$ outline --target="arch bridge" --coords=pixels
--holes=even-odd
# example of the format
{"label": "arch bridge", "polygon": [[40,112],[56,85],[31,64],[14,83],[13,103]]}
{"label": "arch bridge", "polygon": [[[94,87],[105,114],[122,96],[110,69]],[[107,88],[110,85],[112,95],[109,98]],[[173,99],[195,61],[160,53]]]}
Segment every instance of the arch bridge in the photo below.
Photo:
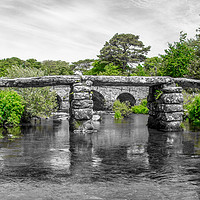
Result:
{"label": "arch bridge", "polygon": [[[92,97],[93,103],[93,110],[95,111],[112,110],[113,104],[118,98],[121,102],[128,101],[129,101],[131,106],[138,105],[141,101],[143,99],[147,98],[149,91],[149,87],[145,86],[96,86],[92,85],[91,88]],[[58,85],[51,88],[55,91],[56,91],[57,95],[58,103],[60,110],[67,111],[68,111],[69,107],[69,100],[70,86],[68,85]]]}
{"label": "arch bridge", "polygon": [[[107,88],[107,98],[111,102],[117,98],[130,98],[131,92],[133,96],[137,96],[133,88],[137,86],[138,91],[145,96],[148,92],[148,102],[149,112],[148,127],[166,131],[180,131],[180,125],[183,119],[183,101],[182,88],[199,88],[200,84],[199,80],[181,78],[159,77],[143,77],[133,76],[129,77],[121,76],[46,76],[42,77],[16,78],[14,79],[0,78],[0,87],[39,87],[52,86],[54,87],[61,86],[70,88],[69,101],[70,99],[70,129],[76,131],[85,132],[89,132],[93,131],[92,119],[93,113],[93,100],[94,102],[93,93],[97,92],[100,94],[101,90]],[[139,97],[133,100],[133,104],[139,102]],[[105,99],[106,93],[104,90],[104,96],[102,95]]]}

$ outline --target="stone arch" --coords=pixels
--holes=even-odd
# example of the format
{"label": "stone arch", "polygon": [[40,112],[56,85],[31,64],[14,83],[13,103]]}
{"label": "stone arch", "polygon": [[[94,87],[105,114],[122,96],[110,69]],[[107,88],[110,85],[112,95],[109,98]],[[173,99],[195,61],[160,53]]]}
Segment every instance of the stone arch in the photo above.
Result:
{"label": "stone arch", "polygon": [[94,90],[92,90],[93,94],[92,96],[93,104],[93,109],[94,111],[98,111],[102,110],[101,111],[106,109],[105,106],[105,100],[104,96],[100,93]]}
{"label": "stone arch", "polygon": [[135,98],[133,97],[134,96],[129,93],[122,93],[117,97],[118,101],[119,99],[121,103],[122,102],[129,101],[131,106],[134,106],[136,102]]}

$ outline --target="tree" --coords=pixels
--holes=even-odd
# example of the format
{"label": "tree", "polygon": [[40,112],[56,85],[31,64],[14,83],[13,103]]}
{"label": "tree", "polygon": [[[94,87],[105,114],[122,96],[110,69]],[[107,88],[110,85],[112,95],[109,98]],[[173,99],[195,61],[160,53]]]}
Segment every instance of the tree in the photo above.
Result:
{"label": "tree", "polygon": [[125,72],[127,68],[128,63],[138,63],[144,61],[146,57],[145,55],[147,54],[150,49],[150,46],[146,47],[144,46],[143,42],[139,40],[139,36],[131,34],[120,34],[116,33],[109,41],[110,42],[106,42],[104,46],[100,51],[100,55],[97,56],[101,59],[99,60],[108,61],[110,64],[111,62],[115,65],[118,66]]}
{"label": "tree", "polygon": [[93,66],[94,67],[89,70],[84,72],[84,75],[99,75],[116,76],[121,76],[123,75],[122,70],[118,67],[120,66],[116,66],[112,63],[108,63],[110,62],[97,60],[92,64]]}
{"label": "tree", "polygon": [[41,68],[44,72],[45,70],[45,75],[72,75],[73,73],[72,69],[69,64],[68,62],[62,61],[60,60],[56,61],[50,60],[46,60],[42,62],[42,66]]}
{"label": "tree", "polygon": [[107,61],[103,61],[97,60],[92,64],[93,67],[89,70],[86,71],[82,74],[87,75],[98,75],[103,72],[105,72],[105,66],[109,64]]}
{"label": "tree", "polygon": [[79,72],[83,73],[89,70],[90,70],[91,66],[92,68],[92,63],[96,62],[95,61],[94,59],[87,59],[83,60],[80,60],[76,62],[73,62],[71,66],[74,72]]}
{"label": "tree", "polygon": [[158,57],[150,57],[152,58],[147,58],[144,63],[143,65],[147,74],[147,75],[152,76],[162,76],[162,68],[161,70],[162,64],[162,58]]}
{"label": "tree", "polygon": [[200,59],[195,59],[197,60],[192,61],[188,70],[188,75],[190,78],[199,79],[200,79]]}
{"label": "tree", "polygon": [[40,69],[42,67],[42,63],[36,60],[37,59],[30,58],[32,59],[27,59],[22,65],[23,67],[27,67],[30,68],[28,67]]}
{"label": "tree", "polygon": [[196,37],[189,40],[188,39],[188,44],[192,49],[193,47],[196,56],[194,60],[191,63],[189,69],[189,76],[193,78],[200,79],[200,28],[199,28],[195,31],[197,31]]}
{"label": "tree", "polygon": [[16,57],[10,57],[12,58],[8,58],[0,60],[0,76],[3,77],[1,76],[6,76],[7,74],[7,69],[13,66],[18,66],[22,65],[24,61]]}
{"label": "tree", "polygon": [[199,28],[195,31],[197,32],[195,36],[196,37],[188,40],[188,45],[194,49],[195,53],[199,60],[200,58],[200,28]]}
{"label": "tree", "polygon": [[135,76],[147,76],[148,75],[145,69],[142,65],[138,64],[140,65],[136,66],[137,67],[132,70],[132,74],[130,75]]}
{"label": "tree", "polygon": [[106,65],[103,72],[100,72],[99,75],[114,76],[122,76],[123,75],[122,70],[119,69],[119,66],[116,66],[112,63],[110,63]]}
{"label": "tree", "polygon": [[191,63],[195,58],[195,53],[194,49],[189,46],[186,39],[187,35],[186,33],[181,32],[180,34],[180,38],[179,42],[174,42],[174,44],[168,44],[169,48],[166,50],[165,51],[166,54],[161,56],[163,59],[163,75],[174,77],[183,77],[187,75],[188,73],[188,68],[189,68]]}

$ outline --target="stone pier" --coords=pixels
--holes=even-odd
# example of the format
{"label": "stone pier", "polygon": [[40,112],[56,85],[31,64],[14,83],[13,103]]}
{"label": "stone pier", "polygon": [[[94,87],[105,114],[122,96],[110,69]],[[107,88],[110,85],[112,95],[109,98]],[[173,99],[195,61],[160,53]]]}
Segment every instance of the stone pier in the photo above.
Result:
{"label": "stone pier", "polygon": [[148,101],[149,114],[148,123],[148,127],[151,128],[159,130],[172,132],[173,131],[181,131],[181,125],[183,118],[183,102],[182,87],[175,87],[175,83],[169,85],[167,84],[152,86],[151,86],[149,90]]}
{"label": "stone pier", "polygon": [[69,111],[70,117],[69,122],[70,126],[70,130],[76,132],[92,132],[94,129],[92,121],[93,113],[93,103],[91,89],[91,83],[86,81],[85,83],[75,83],[71,86],[70,97],[70,107]]}

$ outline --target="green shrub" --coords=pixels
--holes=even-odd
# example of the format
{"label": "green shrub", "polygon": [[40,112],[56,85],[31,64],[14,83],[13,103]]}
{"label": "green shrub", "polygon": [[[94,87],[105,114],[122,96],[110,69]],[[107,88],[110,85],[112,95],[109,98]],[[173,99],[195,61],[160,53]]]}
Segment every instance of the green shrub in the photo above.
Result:
{"label": "green shrub", "polygon": [[195,96],[192,102],[187,106],[188,110],[188,117],[190,121],[194,124],[200,124],[200,95],[196,95],[198,96]]}
{"label": "green shrub", "polygon": [[199,89],[189,88],[185,89],[184,89],[182,93],[183,93],[183,97],[184,101],[183,103],[184,115],[184,119],[189,119],[189,110],[191,109],[191,105],[195,98],[196,95],[197,97],[200,93]]}
{"label": "green shrub", "polygon": [[117,119],[123,119],[124,118],[121,114],[121,112],[117,110],[116,112],[115,110],[115,113],[114,118]]}
{"label": "green shrub", "polygon": [[140,104],[145,107],[147,107],[147,99],[143,99],[143,101],[142,99]]}
{"label": "green shrub", "polygon": [[[57,101],[57,96],[55,91],[51,91],[49,87],[42,87],[40,88],[13,88],[24,98],[25,104],[25,110],[24,114],[23,119],[27,121],[32,117],[45,117],[43,118],[49,117],[52,113],[56,111]],[[11,67],[13,68],[8,68],[7,71],[8,71],[7,75],[9,78],[28,77],[37,77],[44,76],[45,72],[39,69],[26,67],[26,68],[15,66]]]}
{"label": "green shrub", "polygon": [[0,127],[0,139],[7,138],[7,139],[12,141],[13,140],[21,137],[22,136],[21,127],[19,126],[15,126],[9,127],[11,126],[7,127],[7,126],[5,127]]}
{"label": "green shrub", "polygon": [[22,115],[24,111],[24,107],[22,95],[21,97],[17,92],[10,90],[1,90],[0,93],[0,125],[4,125],[2,126],[9,125],[16,125],[20,123]]}
{"label": "green shrub", "polygon": [[184,119],[188,118],[189,112],[188,112],[190,105],[194,98],[194,95],[189,91],[183,90],[183,96],[184,102],[183,103],[184,115]]}
{"label": "green shrub", "polygon": [[51,116],[52,112],[55,112],[56,110],[57,103],[56,102],[56,92],[54,91],[50,91],[50,89],[49,87],[45,87],[43,88],[30,88],[18,89],[18,93],[22,95],[24,97],[25,103],[25,108],[24,119],[27,120],[28,120],[33,117],[38,117],[45,118]]}
{"label": "green shrub", "polygon": [[147,100],[145,99],[141,101],[140,105],[136,105],[131,108],[132,112],[138,114],[148,114],[148,110],[149,111],[147,107]]}
{"label": "green shrub", "polygon": [[[127,102],[121,102],[118,100],[116,100],[113,105],[113,110],[115,113],[116,120],[117,119],[122,119],[124,117],[126,117],[131,114],[130,102],[126,101]],[[121,114],[121,117],[120,116]]]}

